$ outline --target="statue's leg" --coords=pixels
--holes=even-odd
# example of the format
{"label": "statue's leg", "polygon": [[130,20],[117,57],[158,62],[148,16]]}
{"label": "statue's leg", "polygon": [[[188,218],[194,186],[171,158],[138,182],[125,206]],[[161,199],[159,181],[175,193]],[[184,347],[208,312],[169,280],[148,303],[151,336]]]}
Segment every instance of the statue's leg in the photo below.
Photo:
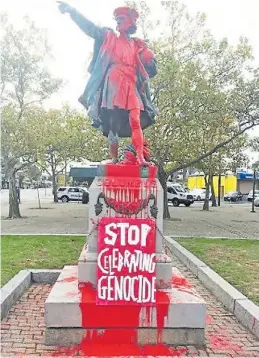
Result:
{"label": "statue's leg", "polygon": [[130,112],[129,116],[130,124],[132,132],[132,143],[136,150],[137,156],[137,163],[141,165],[145,164],[149,164],[145,161],[143,153],[144,139],[143,132],[141,127],[140,118],[140,110],[138,109],[132,109]]}
{"label": "statue's leg", "polygon": [[118,161],[118,156],[119,140],[117,132],[117,127],[116,122],[112,116],[110,118],[110,128],[108,136],[108,139],[110,147],[110,153],[112,160],[113,163],[117,163]]}

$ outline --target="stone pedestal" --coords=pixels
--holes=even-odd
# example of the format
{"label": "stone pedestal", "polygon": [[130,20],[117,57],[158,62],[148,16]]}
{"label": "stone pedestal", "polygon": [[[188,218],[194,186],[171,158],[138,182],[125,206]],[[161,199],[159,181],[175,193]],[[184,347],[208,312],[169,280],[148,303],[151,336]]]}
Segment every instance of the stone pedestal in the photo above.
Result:
{"label": "stone pedestal", "polygon": [[[138,332],[138,344],[157,343],[157,333],[156,310],[162,305],[168,304],[168,296],[169,300],[168,314],[164,326],[162,341],[167,344],[176,345],[200,345],[204,343],[204,335],[206,307],[205,303],[195,291],[190,289],[180,289],[172,284],[172,261],[163,251],[163,190],[156,176],[156,168],[151,168],[149,178],[140,178],[140,169],[136,166],[124,168],[117,166],[110,166],[107,171],[103,167],[102,176],[96,177],[90,188],[89,213],[89,233],[79,259],[78,266],[66,266],[54,286],[45,304],[46,340],[46,345],[71,345],[80,343],[82,338],[87,330],[99,331],[112,329],[108,327],[85,327],[82,321],[80,305],[81,294],[79,288],[83,283],[89,283],[96,288],[97,280],[97,256],[98,222],[102,216],[117,217],[130,217],[117,206],[111,206],[112,200],[128,203],[137,200],[143,204],[140,209],[131,216],[137,218],[153,218],[156,222],[156,278],[157,288],[166,293],[167,302],[160,301],[156,306],[151,308],[151,318],[147,326],[144,318],[147,313],[145,307],[141,308],[138,327],[134,327]],[[180,278],[181,274],[173,268],[173,273]],[[127,328],[119,326],[115,328],[121,330]],[[107,190],[107,179],[110,185]],[[88,301],[89,305],[96,303]],[[134,196],[130,193],[134,189]],[[105,310],[105,306],[100,306]]]}
{"label": "stone pedestal", "polygon": [[[81,253],[78,264],[79,266],[79,282],[90,282],[94,285],[96,285],[97,253],[98,220],[102,217],[108,215],[112,217],[123,217],[123,215],[112,209],[106,207],[103,199],[99,199],[105,190],[105,181],[108,177],[96,177],[90,188],[89,195],[89,233],[87,243],[84,247]],[[142,210],[136,215],[133,217],[142,218],[152,218],[152,205],[157,206],[156,225],[156,242],[157,264],[156,275],[158,288],[170,288],[171,270],[172,263],[170,258],[163,253],[163,238],[161,233],[163,232],[163,189],[158,179],[157,178],[153,178],[154,187],[149,190],[146,188],[150,185],[147,183],[148,179],[140,178],[141,183],[139,197],[147,200],[150,193],[155,196],[155,200],[151,199],[146,208]],[[118,181],[118,186],[115,184],[114,188],[116,189],[133,183],[136,178],[132,177],[120,177]],[[103,205],[101,213],[96,213],[96,203]],[[111,190],[108,195],[115,199],[116,194]]]}
{"label": "stone pedestal", "polygon": [[[81,294],[78,288],[78,270],[77,266],[65,266],[45,303],[45,319],[46,327],[45,344],[50,345],[66,346],[79,344],[84,336],[87,330],[97,331],[108,330],[115,330],[108,327],[102,327],[98,328],[90,327],[83,327],[80,305]],[[169,303],[168,315],[164,323],[164,329],[162,335],[162,341],[167,344],[172,345],[203,345],[205,337],[205,327],[206,305],[203,299],[192,289],[187,289],[181,290],[177,287],[171,284],[171,288],[164,291],[168,294],[170,302]],[[142,307],[139,319],[138,334],[138,344],[157,344],[157,333],[156,310],[161,306],[168,304],[168,302],[160,301],[158,306],[151,308],[151,319],[148,326],[145,319],[146,313],[146,308]],[[170,272],[180,278],[183,277],[177,269],[173,268]],[[87,303],[95,304],[95,300]],[[121,329],[127,329],[127,327],[121,327]]]}

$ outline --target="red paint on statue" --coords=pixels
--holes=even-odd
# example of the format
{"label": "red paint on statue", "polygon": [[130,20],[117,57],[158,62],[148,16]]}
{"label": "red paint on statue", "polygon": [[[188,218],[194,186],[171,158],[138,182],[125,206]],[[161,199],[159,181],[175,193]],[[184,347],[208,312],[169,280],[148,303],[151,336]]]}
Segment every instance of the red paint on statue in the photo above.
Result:
{"label": "red paint on statue", "polygon": [[[136,215],[141,211],[142,218],[148,218],[150,215],[147,209],[149,196],[152,192],[157,198],[157,190],[156,179],[157,169],[154,165],[149,167],[149,177],[142,181],[140,177],[140,166],[134,165],[110,164],[106,166],[106,178],[97,184],[102,187],[102,191],[105,196],[108,207],[116,209],[112,216],[129,217]],[[107,216],[111,216],[111,212],[109,212]],[[143,206],[144,210],[140,210]]]}
{"label": "red paint on statue", "polygon": [[148,48],[144,48],[144,49],[140,54],[141,60],[147,64],[150,63],[154,56],[153,52],[149,49]]}

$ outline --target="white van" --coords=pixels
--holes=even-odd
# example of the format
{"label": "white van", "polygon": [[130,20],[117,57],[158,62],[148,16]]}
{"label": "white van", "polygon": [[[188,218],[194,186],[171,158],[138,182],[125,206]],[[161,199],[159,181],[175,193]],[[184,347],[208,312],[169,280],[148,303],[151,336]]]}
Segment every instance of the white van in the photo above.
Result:
{"label": "white van", "polygon": [[189,194],[189,193],[184,191],[184,190],[180,184],[176,184],[168,182],[167,185],[167,196],[168,202],[172,202],[173,206],[177,207],[181,204],[186,205],[184,206],[189,207],[194,201],[193,195]]}

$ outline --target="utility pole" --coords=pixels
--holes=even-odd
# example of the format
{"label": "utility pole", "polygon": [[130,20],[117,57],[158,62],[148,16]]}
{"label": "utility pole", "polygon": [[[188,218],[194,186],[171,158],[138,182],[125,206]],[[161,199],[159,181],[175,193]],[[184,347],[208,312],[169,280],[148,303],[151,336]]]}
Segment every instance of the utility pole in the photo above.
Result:
{"label": "utility pole", "polygon": [[254,213],[255,213],[255,204],[254,206],[255,195],[256,179],[256,168],[254,168],[253,171],[253,193],[252,204],[252,208],[251,212]]}
{"label": "utility pole", "polygon": [[220,206],[221,202],[221,156],[219,152],[219,166],[218,181],[218,206]]}
{"label": "utility pole", "polygon": [[221,202],[221,168],[219,168],[218,183],[218,206],[220,206]]}

